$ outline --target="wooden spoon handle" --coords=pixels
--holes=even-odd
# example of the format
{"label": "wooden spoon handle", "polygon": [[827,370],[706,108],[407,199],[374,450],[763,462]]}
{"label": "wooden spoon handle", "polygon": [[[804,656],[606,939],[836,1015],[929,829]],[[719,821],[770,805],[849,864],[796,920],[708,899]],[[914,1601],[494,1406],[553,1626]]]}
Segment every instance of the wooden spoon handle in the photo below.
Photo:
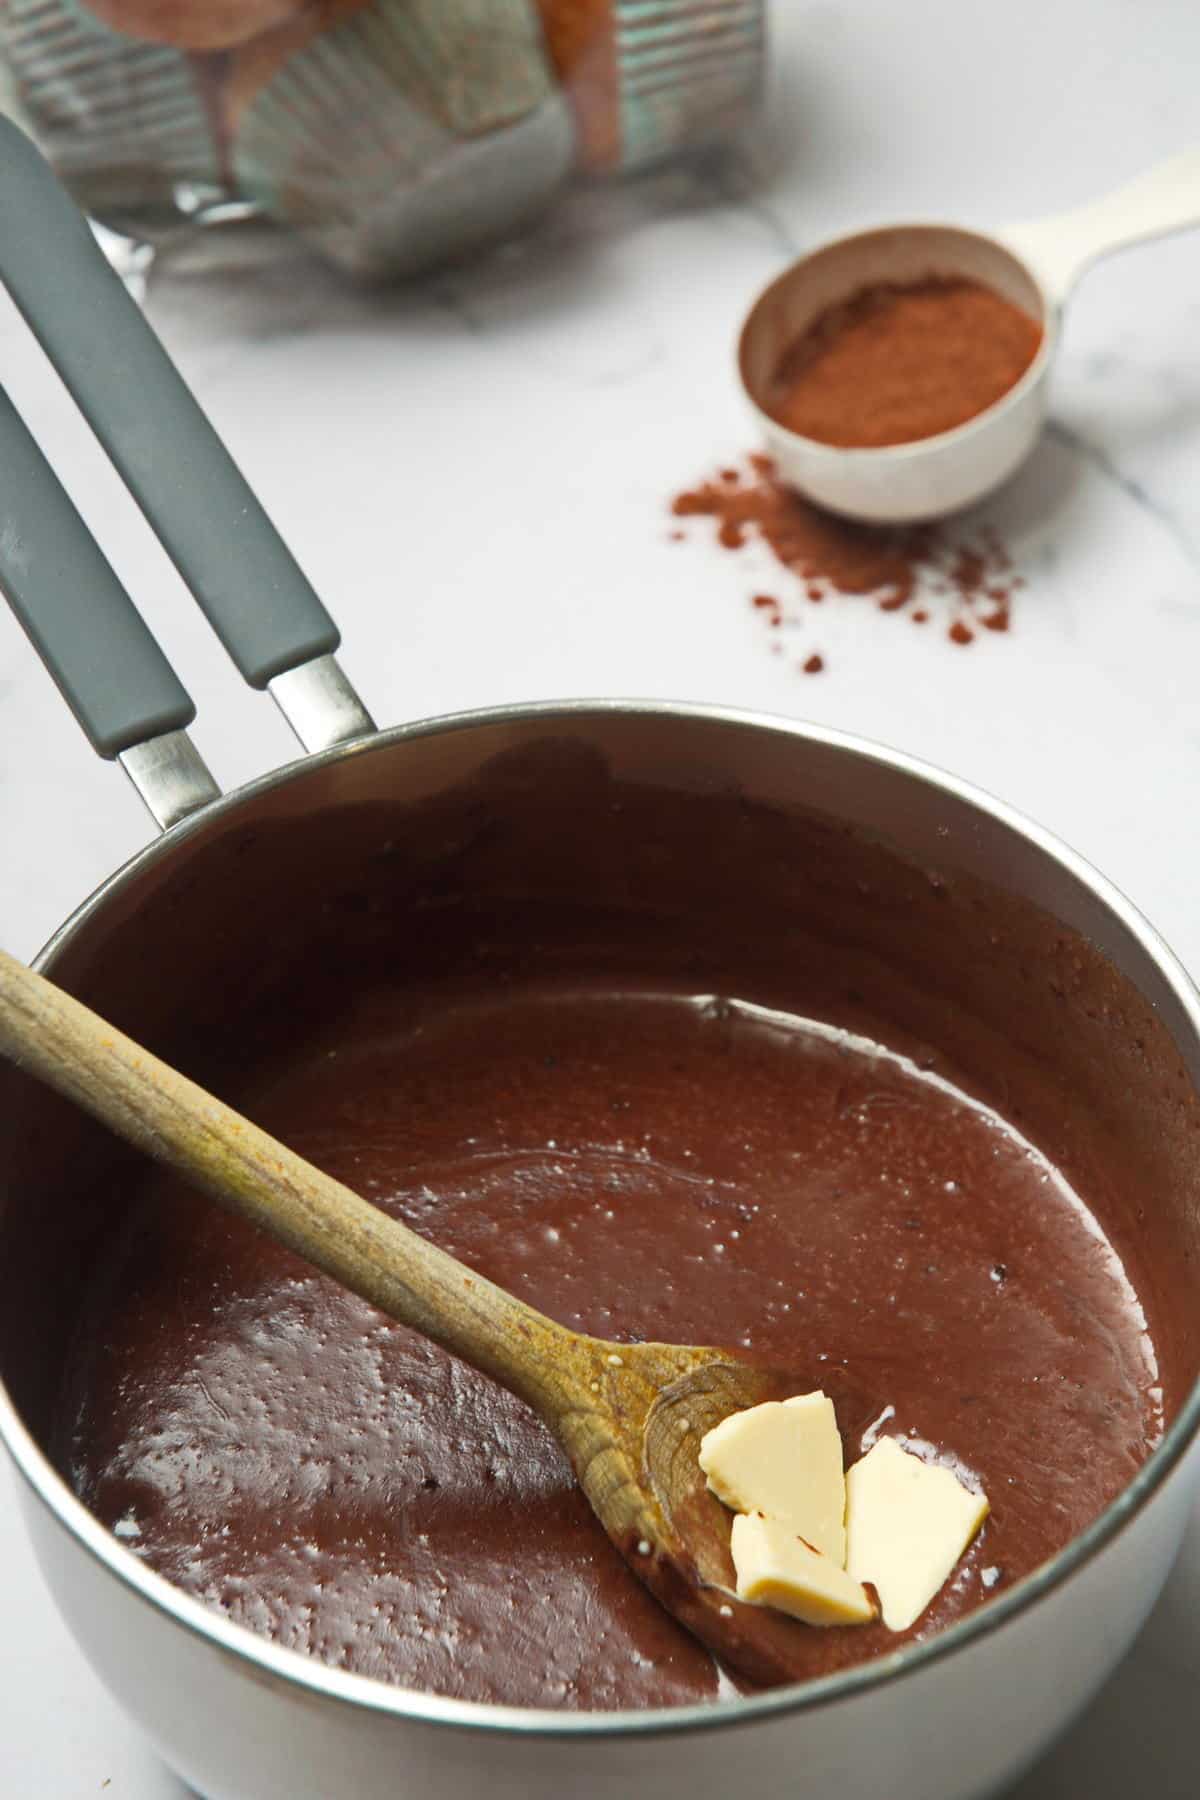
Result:
{"label": "wooden spoon handle", "polygon": [[157,1160],[168,1165],[394,1318],[429,1337],[506,1386],[540,1412],[554,1416],[562,1409],[565,1368],[591,1340],[582,1339],[473,1271],[328,1176],[124,1035],[57,987],[0,950],[0,1051]]}

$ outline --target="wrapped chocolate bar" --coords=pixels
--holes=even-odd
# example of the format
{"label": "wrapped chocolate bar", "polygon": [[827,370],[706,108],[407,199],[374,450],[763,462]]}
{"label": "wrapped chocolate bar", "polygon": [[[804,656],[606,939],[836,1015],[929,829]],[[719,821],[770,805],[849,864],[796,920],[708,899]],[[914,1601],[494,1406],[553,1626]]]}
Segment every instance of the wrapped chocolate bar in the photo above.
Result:
{"label": "wrapped chocolate bar", "polygon": [[631,170],[721,136],[743,122],[756,100],[763,56],[762,0],[492,0],[7,0],[0,12],[0,106],[19,115],[96,218],[153,235],[166,220],[204,221],[245,210],[296,230],[332,261],[365,278],[416,273],[517,232],[547,206],[573,170]]}

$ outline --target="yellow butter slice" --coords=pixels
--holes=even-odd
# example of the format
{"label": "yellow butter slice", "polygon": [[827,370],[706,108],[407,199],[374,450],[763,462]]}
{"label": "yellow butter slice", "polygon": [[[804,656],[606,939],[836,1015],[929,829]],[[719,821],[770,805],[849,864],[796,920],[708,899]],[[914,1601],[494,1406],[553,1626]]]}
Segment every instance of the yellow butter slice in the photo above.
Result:
{"label": "yellow butter slice", "polygon": [[842,1445],[832,1401],[819,1391],[780,1402],[767,1402],[729,1416],[702,1437],[699,1460],[711,1490],[732,1510],[758,1514],[787,1523],[798,1536],[841,1568],[846,1564],[845,1497]]}
{"label": "yellow butter slice", "polygon": [[847,1570],[857,1581],[871,1581],[879,1596],[884,1624],[898,1632],[912,1625],[932,1601],[981,1526],[990,1508],[985,1496],[970,1492],[948,1469],[931,1466],[889,1438],[882,1438],[846,1475]]}
{"label": "yellow butter slice", "polygon": [[776,1608],[814,1627],[867,1623],[876,1615],[863,1586],[832,1560],[809,1546],[785,1523],[753,1512],[736,1515],[732,1526],[731,1547],[737,1578],[737,1592],[740,1599]]}

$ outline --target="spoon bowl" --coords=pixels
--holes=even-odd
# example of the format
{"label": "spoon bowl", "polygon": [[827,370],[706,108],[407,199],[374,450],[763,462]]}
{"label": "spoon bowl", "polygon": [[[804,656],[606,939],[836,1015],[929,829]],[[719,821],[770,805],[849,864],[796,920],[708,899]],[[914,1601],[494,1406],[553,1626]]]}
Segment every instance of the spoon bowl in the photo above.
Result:
{"label": "spoon bowl", "polygon": [[[1049,379],[1059,340],[1063,306],[1080,275],[1099,257],[1138,242],[1193,226],[1200,220],[1200,150],[1184,152],[1099,200],[1074,211],[1007,228],[993,236],[943,223],[892,224],[829,241],[792,264],[754,301],[740,333],[738,372],[768,453],[783,481],[834,514],[873,524],[904,524],[951,514],[976,502],[1013,474],[1036,443],[1047,410]],[[1040,325],[1043,338],[1034,360],[1007,393],[963,424],[934,436],[880,448],[843,448],[793,432],[770,414],[770,387],[786,350],[830,307],[875,284],[907,285],[931,278],[965,279],[984,285],[1022,309]]]}
{"label": "spoon bowl", "polygon": [[[776,1611],[738,1601],[730,1546],[731,1514],[711,1492],[698,1462],[702,1436],[732,1413],[764,1402],[782,1400],[811,1385],[811,1375],[753,1367],[724,1353],[697,1350],[693,1369],[660,1387],[651,1398],[642,1423],[642,1479],[657,1505],[658,1515],[677,1548],[672,1556],[626,1557],[661,1603],[727,1664],[765,1687],[797,1678],[797,1656],[806,1627]],[[842,1371],[826,1369],[821,1375],[821,1387],[835,1402],[839,1419],[865,1424],[871,1412],[869,1400],[850,1390]]]}

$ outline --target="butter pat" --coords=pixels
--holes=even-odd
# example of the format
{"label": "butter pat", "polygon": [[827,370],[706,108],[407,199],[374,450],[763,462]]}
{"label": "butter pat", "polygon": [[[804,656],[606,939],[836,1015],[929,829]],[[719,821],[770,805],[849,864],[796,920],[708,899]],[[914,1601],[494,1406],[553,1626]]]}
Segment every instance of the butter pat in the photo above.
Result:
{"label": "butter pat", "polygon": [[876,1613],[863,1587],[840,1566],[808,1546],[786,1523],[757,1513],[736,1515],[732,1525],[731,1544],[739,1599],[771,1606],[815,1627],[869,1623]]}
{"label": "butter pat", "polygon": [[841,1440],[832,1402],[820,1391],[781,1402],[767,1402],[729,1416],[702,1437],[698,1458],[711,1490],[729,1507],[739,1513],[760,1513],[783,1524],[842,1569],[846,1561],[845,1516],[846,1499]]}
{"label": "butter pat", "polygon": [[847,1474],[847,1570],[856,1580],[872,1582],[879,1596],[884,1624],[898,1632],[912,1625],[937,1594],[990,1511],[987,1499],[966,1489],[949,1470],[928,1465],[890,1438],[882,1438]]}

